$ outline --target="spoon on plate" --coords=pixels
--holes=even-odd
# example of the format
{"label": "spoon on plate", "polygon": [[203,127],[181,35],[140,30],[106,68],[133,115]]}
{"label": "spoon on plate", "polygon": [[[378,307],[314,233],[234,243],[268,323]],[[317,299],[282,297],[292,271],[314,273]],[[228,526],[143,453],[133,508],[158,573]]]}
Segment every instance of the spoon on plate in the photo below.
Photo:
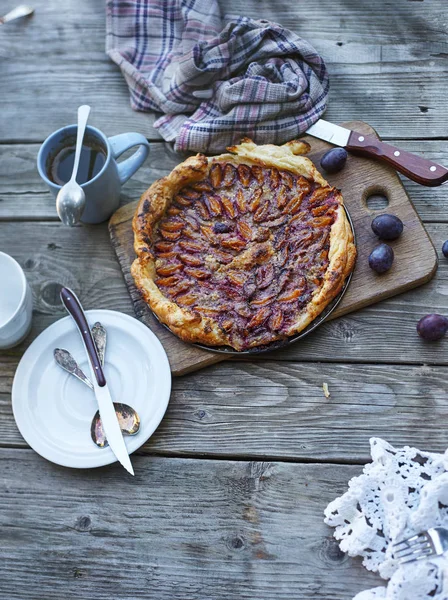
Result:
{"label": "spoon on plate", "polygon": [[85,105],[78,107],[78,116],[77,135],[74,164],[72,174],[70,179],[59,191],[56,200],[56,208],[59,217],[64,224],[73,227],[81,218],[85,205],[86,200],[83,188],[77,183],[76,178],[79,166],[83,140],[90,111],[90,106]]}
{"label": "spoon on plate", "polygon": [[[113,403],[121,429],[124,434],[130,435],[134,435],[140,430],[140,419],[137,413],[133,408],[126,404],[120,403]],[[85,384],[92,390],[94,389],[92,383],[79,366],[71,353],[63,349],[57,348],[53,351],[55,360],[60,367],[77,378]],[[91,424],[91,436],[94,443],[101,448],[107,447],[108,443],[103,429],[99,411],[96,411]],[[100,361],[103,367],[104,364],[106,341],[106,329],[97,321],[91,330],[97,348]]]}

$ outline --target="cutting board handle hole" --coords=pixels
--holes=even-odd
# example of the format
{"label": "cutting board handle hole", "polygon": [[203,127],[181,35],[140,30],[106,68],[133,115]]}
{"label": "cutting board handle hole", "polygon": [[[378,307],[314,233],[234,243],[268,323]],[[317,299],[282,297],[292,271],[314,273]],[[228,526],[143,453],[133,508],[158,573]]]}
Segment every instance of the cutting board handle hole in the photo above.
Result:
{"label": "cutting board handle hole", "polygon": [[389,199],[386,190],[377,186],[373,186],[364,191],[362,201],[369,211],[377,211],[384,210],[389,204]]}

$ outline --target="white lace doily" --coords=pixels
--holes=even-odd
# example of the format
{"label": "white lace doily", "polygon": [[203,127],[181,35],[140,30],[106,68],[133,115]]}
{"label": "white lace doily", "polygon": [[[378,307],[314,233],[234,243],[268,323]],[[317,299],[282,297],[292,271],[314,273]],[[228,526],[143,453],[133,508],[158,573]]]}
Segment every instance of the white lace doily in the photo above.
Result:
{"label": "white lace doily", "polygon": [[364,467],[363,474],[350,480],[348,492],[329,504],[325,512],[325,522],[335,528],[334,536],[340,543],[340,548],[350,556],[363,556],[363,565],[370,571],[378,572],[382,578],[389,579],[387,586],[367,590],[357,595],[354,600],[448,600],[448,557],[442,556],[399,566],[392,556],[392,544],[402,540],[431,527],[439,526],[448,527],[448,450],[443,454],[430,453],[407,447],[396,449],[382,439],[370,439],[372,462]]}

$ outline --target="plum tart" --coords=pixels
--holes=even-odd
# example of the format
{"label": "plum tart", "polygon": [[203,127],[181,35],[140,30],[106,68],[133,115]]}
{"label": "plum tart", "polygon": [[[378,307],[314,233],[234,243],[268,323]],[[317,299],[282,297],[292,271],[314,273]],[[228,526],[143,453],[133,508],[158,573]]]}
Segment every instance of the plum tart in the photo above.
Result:
{"label": "plum tart", "polygon": [[346,216],[340,191],[330,186],[304,154],[310,149],[308,143],[293,141],[281,146],[256,144],[246,139],[239,145],[229,148],[229,153],[209,158],[201,154],[188,158],[167,176],[155,182],[142,196],[133,220],[134,244],[137,257],[132,266],[132,275],[145,300],[159,319],[183,340],[213,346],[229,346],[239,351],[266,345],[298,333],[317,317],[342,289],[345,280],[354,267],[356,252],[351,228]]}

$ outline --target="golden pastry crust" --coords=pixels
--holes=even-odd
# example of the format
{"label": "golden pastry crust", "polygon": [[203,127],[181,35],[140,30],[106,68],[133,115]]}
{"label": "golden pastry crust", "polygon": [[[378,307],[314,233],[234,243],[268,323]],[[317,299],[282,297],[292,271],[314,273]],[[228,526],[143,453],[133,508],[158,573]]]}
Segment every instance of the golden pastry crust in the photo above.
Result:
{"label": "golden pastry crust", "polygon": [[250,140],[243,140],[240,145],[229,148],[229,154],[208,158],[199,154],[184,161],[167,176],[157,181],[142,195],[133,220],[134,246],[137,257],[131,269],[137,287],[158,318],[183,340],[213,346],[227,345],[239,350],[261,346],[298,333],[314,320],[337,295],[354,266],[356,255],[352,232],[346,216],[340,192],[329,185],[309,160],[301,155],[309,150],[309,144],[295,140],[282,146],[267,145],[258,146]]}

